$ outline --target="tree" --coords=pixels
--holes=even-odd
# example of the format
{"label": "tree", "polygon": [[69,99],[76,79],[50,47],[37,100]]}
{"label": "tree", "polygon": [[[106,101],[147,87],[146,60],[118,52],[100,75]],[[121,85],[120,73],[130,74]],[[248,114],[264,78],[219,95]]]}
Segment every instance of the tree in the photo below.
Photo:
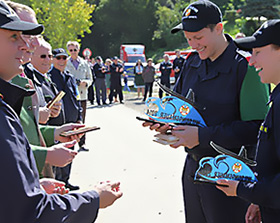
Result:
{"label": "tree", "polygon": [[258,19],[259,22],[260,20],[261,15],[262,16],[268,19],[274,19],[279,18],[279,11],[275,6],[279,5],[279,0],[272,0],[268,1],[260,0],[247,0],[245,1],[245,5],[242,9],[242,12],[244,17],[252,17],[250,18],[257,17]]}
{"label": "tree", "polygon": [[172,50],[172,49],[180,47],[187,42],[184,40],[183,33],[171,34],[171,30],[173,27],[181,22],[182,13],[184,9],[188,4],[188,3],[180,1],[176,1],[178,2],[173,5],[172,4],[170,8],[164,5],[159,5],[157,10],[156,12],[156,16],[158,23],[157,30],[155,30],[153,38],[155,48],[156,47],[163,48]]}
{"label": "tree", "polygon": [[39,23],[43,24],[45,27],[44,35],[48,40],[53,48],[65,47],[68,40],[75,40],[80,41],[79,38],[84,36],[85,33],[90,33],[90,28],[93,24],[90,20],[93,11],[95,7],[94,5],[91,5],[82,0],[29,0],[31,6],[35,12]]}
{"label": "tree", "polygon": [[126,43],[126,44],[135,43],[144,44],[148,50],[150,50],[153,33],[156,27],[155,12],[156,9],[154,0],[100,0],[93,17],[94,25],[92,28],[92,34],[88,35],[84,38],[82,47],[88,47],[92,49],[95,55],[100,55],[103,57],[111,57],[115,55],[119,55],[119,49],[121,44]]}

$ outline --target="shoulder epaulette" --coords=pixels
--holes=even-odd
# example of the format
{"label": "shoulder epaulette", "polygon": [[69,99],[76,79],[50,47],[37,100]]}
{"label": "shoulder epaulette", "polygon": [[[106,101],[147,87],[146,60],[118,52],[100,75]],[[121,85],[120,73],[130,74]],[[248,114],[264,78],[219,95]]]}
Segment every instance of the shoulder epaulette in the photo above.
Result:
{"label": "shoulder epaulette", "polygon": [[34,69],[33,65],[30,63],[28,63],[27,66],[29,70],[33,71]]}
{"label": "shoulder epaulette", "polygon": [[195,51],[193,51],[189,52],[186,56],[185,59],[187,59],[191,56],[196,55],[194,54],[199,54]]}
{"label": "shoulder epaulette", "polygon": [[237,49],[236,52],[243,57],[249,62],[251,55],[251,53],[247,51],[242,51],[244,50]]}

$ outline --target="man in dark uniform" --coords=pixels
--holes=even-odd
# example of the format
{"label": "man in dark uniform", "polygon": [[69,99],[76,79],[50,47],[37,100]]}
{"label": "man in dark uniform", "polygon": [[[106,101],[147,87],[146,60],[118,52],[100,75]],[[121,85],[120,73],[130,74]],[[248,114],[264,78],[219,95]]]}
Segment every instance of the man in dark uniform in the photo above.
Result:
{"label": "man in dark uniform", "polygon": [[[0,216],[0,222],[61,222],[65,221],[70,222],[92,222],[96,219],[99,207],[102,208],[109,206],[122,195],[121,192],[115,192],[119,184],[111,183],[104,183],[97,186],[94,190],[83,193],[74,193],[66,195],[53,194],[49,195],[40,188],[38,173],[35,162],[34,157],[15,110],[20,111],[21,104],[25,95],[30,95],[30,93],[24,89],[9,83],[12,78],[23,71],[22,64],[23,51],[27,48],[26,42],[22,39],[21,34],[32,35],[39,35],[43,30],[42,26],[34,23],[22,22],[12,9],[6,5],[5,1],[0,1],[0,45],[1,49],[0,56],[0,121],[3,131],[0,131],[1,154],[0,159],[1,171],[1,178],[6,181],[0,185],[0,190],[6,192],[1,195]],[[9,98],[9,104],[6,103],[6,98]]]}
{"label": "man in dark uniform", "polygon": [[173,69],[175,73],[175,83],[176,83],[182,68],[184,62],[184,58],[182,57],[179,49],[178,49],[176,50],[175,51],[176,57],[173,62]]}
{"label": "man in dark uniform", "polygon": [[96,79],[95,80],[96,99],[98,105],[100,105],[100,91],[101,93],[102,103],[103,105],[107,105],[106,102],[106,90],[105,75],[106,69],[103,63],[102,57],[98,56],[95,58],[96,62],[93,67],[93,70],[95,74]]}
{"label": "man in dark uniform", "polygon": [[[201,0],[193,3],[184,10],[181,23],[172,29],[172,33],[183,30],[188,43],[196,52],[190,54],[185,62],[178,80],[175,86],[175,91],[186,97],[191,92],[195,102],[208,127],[186,126],[178,126],[172,129],[172,134],[180,140],[171,146],[175,148],[183,145],[188,154],[186,160],[182,178],[186,219],[187,223],[204,223],[208,222],[219,223],[227,222],[231,223],[244,222],[246,210],[249,204],[242,199],[227,197],[213,185],[195,184],[193,178],[198,167],[200,158],[219,155],[208,145],[212,141],[236,153],[240,150],[241,146],[250,146],[253,151],[257,141],[258,129],[267,112],[266,103],[268,96],[268,87],[261,83],[256,73],[249,73],[248,62],[245,57],[238,50],[230,36],[223,33],[222,15],[219,8],[213,2]],[[163,132],[170,128],[167,124],[161,128],[159,124],[149,127]],[[144,122],[144,126],[151,125]]]}
{"label": "man in dark uniform", "polygon": [[[164,60],[165,61],[161,62],[159,69],[161,73],[160,82],[163,85],[169,88],[170,88],[170,76],[172,69],[172,64],[169,60],[169,56],[166,54],[163,56]],[[163,92],[160,88],[159,93],[159,98],[162,98],[163,94]]]}
{"label": "man in dark uniform", "polygon": [[[61,48],[53,50],[53,67],[49,73],[51,79],[55,84],[58,91],[62,91],[66,93],[62,99],[64,105],[65,123],[78,123],[82,124],[82,108],[79,101],[77,99],[78,94],[78,90],[76,85],[76,81],[73,75],[72,75],[67,71],[65,71],[65,66],[66,68],[68,54],[67,54],[65,49]],[[71,190],[78,190],[80,186],[75,186],[69,183],[70,174],[71,170],[72,162],[67,165],[68,166],[62,167],[57,167],[56,170],[55,177],[56,179],[65,183],[65,187]],[[74,147],[71,148],[73,151]]]}
{"label": "man in dark uniform", "polygon": [[273,90],[268,105],[271,105],[268,113],[260,128],[258,145],[257,162],[256,170],[257,174],[258,182],[252,183],[247,183],[236,181],[224,180],[220,180],[219,183],[229,185],[229,187],[217,187],[223,191],[229,196],[238,196],[251,202],[250,209],[246,216],[247,223],[256,222],[270,223],[279,222],[280,216],[280,195],[279,190],[280,184],[280,180],[279,176],[280,172],[280,124],[280,74],[279,76],[280,66],[279,62],[280,58],[280,20],[278,19],[266,21],[252,36],[236,40],[238,46],[242,49],[252,51],[252,56],[250,59],[250,64],[254,65],[255,68],[259,70],[259,75],[263,83],[271,83],[276,86]]}
{"label": "man in dark uniform", "polygon": [[123,74],[124,70],[123,65],[121,65],[118,61],[118,57],[116,56],[115,55],[113,59],[113,63],[110,67],[111,74],[110,81],[111,81],[109,98],[110,104],[112,103],[113,99],[114,96],[119,95],[119,99],[121,104],[123,103],[123,97],[121,81],[121,75]]}

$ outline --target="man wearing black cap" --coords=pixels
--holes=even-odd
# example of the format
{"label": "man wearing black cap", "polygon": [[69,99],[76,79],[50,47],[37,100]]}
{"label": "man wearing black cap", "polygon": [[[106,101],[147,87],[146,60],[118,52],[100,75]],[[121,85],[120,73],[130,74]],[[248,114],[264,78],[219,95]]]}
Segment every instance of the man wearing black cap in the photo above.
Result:
{"label": "man wearing black cap", "polygon": [[106,94],[106,90],[105,75],[106,71],[101,56],[98,56],[95,58],[96,62],[93,67],[93,70],[96,78],[95,80],[96,98],[97,104],[100,105],[100,97],[101,95],[102,103],[103,105],[107,105],[106,102],[107,97]]}
{"label": "man wearing black cap", "polygon": [[[259,71],[259,75],[263,83],[272,83],[276,86],[271,94],[270,101],[271,107],[260,129],[258,147],[256,172],[257,172],[258,183],[244,183],[236,181],[232,181],[222,180],[218,182],[221,184],[225,184],[231,187],[226,188],[217,187],[222,190],[229,196],[238,196],[247,200],[253,203],[250,207],[250,212],[246,214],[246,219],[249,222],[257,222],[270,223],[279,222],[280,216],[280,204],[279,206],[280,194],[279,192],[280,182],[279,178],[280,174],[280,160],[279,156],[280,152],[280,124],[280,85],[279,87],[280,79],[280,67],[279,63],[280,59],[280,20],[269,20],[262,25],[260,29],[255,32],[252,36],[236,40],[237,45],[242,49],[252,51],[252,56],[250,59],[250,63]],[[260,220],[259,210],[261,213],[261,218]]]}
{"label": "man wearing black cap", "polygon": [[[205,120],[207,127],[185,126],[178,126],[172,129],[172,134],[180,140],[171,146],[175,148],[183,145],[188,153],[183,173],[183,189],[186,219],[187,223],[197,223],[210,222],[219,223],[230,222],[235,223],[244,221],[248,203],[241,199],[227,197],[212,185],[196,184],[192,181],[199,164],[199,160],[203,157],[219,155],[208,145],[212,141],[238,154],[242,145],[250,147],[251,152],[255,152],[255,147],[259,127],[267,111],[266,104],[268,96],[267,87],[260,82],[257,75],[251,75],[247,73],[248,63],[244,55],[238,50],[230,36],[223,33],[222,15],[219,9],[213,2],[201,0],[193,3],[184,10],[181,23],[172,29],[172,33],[183,30],[188,43],[196,52],[188,55],[174,89],[183,96],[187,96],[192,92],[194,103]],[[143,125],[163,132],[169,128],[168,124],[162,127],[145,123]]]}
{"label": "man wearing black cap", "polygon": [[[56,84],[56,88],[60,91],[65,92],[65,96],[62,98],[64,106],[65,123],[82,123],[82,109],[80,103],[77,99],[78,93],[79,95],[78,89],[76,85],[76,81],[73,75],[71,75],[68,71],[64,71],[67,64],[67,60],[68,56],[65,49],[59,48],[52,51],[53,55],[53,67],[49,73],[52,81]],[[69,183],[70,174],[71,170],[72,162],[67,165],[68,166],[62,167],[56,167],[56,179],[65,183],[65,187],[71,190],[78,190],[80,186],[75,186]],[[69,149],[75,149],[73,147]]]}
{"label": "man wearing black cap", "polygon": [[[21,34],[32,35],[39,35],[43,30],[43,26],[37,24],[21,21],[12,9],[6,5],[5,1],[0,1],[0,86],[0,121],[2,129],[0,133],[1,154],[0,159],[1,177],[5,182],[0,184],[0,190],[4,192],[1,197],[0,212],[0,222],[92,222],[96,219],[99,207],[106,207],[110,205],[123,194],[121,192],[117,192],[119,183],[104,183],[92,190],[81,194],[75,193],[64,195],[53,194],[51,195],[46,194],[40,187],[38,173],[33,155],[28,141],[22,129],[19,118],[14,109],[20,107],[24,96],[33,93],[9,83],[12,78],[23,71],[22,63],[23,53],[27,48],[27,44],[22,38]],[[9,105],[5,100],[9,98]]]}

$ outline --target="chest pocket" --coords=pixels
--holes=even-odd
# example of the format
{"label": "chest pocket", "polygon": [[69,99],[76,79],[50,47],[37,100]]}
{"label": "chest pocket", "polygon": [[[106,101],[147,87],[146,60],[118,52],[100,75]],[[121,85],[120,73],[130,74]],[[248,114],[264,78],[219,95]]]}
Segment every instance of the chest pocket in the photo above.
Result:
{"label": "chest pocket", "polygon": [[88,78],[87,75],[87,69],[85,64],[80,64],[78,68],[79,71],[81,75],[81,77],[79,78],[83,79]]}

